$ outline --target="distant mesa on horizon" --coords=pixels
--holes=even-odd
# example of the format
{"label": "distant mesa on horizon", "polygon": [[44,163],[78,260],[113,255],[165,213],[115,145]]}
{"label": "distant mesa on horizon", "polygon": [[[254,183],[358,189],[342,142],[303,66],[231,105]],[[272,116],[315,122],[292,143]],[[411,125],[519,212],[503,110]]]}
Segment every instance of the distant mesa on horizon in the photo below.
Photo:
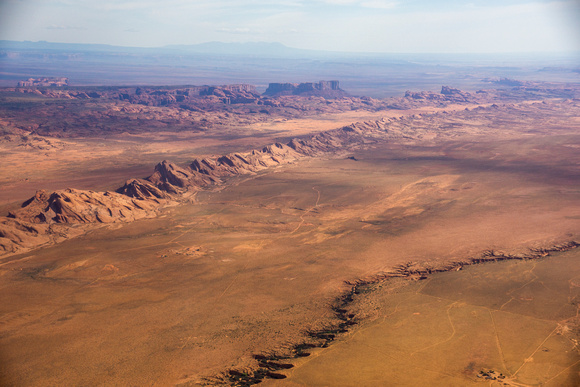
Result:
{"label": "distant mesa on horizon", "polygon": [[40,78],[29,78],[25,81],[19,81],[16,87],[57,87],[68,86],[70,80],[66,77],[42,77]]}
{"label": "distant mesa on horizon", "polygon": [[228,43],[216,41],[194,44],[179,44],[149,47],[120,46],[104,44],[78,43],[67,43],[40,41],[22,41],[0,40],[0,57],[8,52],[16,52],[26,55],[32,55],[37,51],[48,52],[54,54],[62,52],[102,54],[112,54],[125,53],[139,55],[173,55],[177,53],[184,55],[209,55],[232,56],[267,57],[304,57],[334,55],[339,55],[344,53],[322,50],[313,50],[290,47],[278,42],[232,42]]}
{"label": "distant mesa on horizon", "polygon": [[[187,86],[183,90],[173,87],[169,87],[164,90],[154,90],[152,95],[168,98],[167,103],[182,102],[189,97],[200,97],[215,96],[221,98],[224,103],[242,103],[257,102],[260,95],[257,91],[255,85],[247,84],[231,84],[229,85],[221,85]],[[270,83],[263,96],[272,97],[293,95],[300,96],[315,96],[327,98],[338,98],[350,95],[340,88],[338,80],[323,81],[316,82],[292,83]],[[69,79],[65,77],[37,77],[17,82],[17,88],[57,88],[69,86]],[[142,100],[147,91],[141,87],[134,87],[131,95],[123,92],[118,96],[122,100],[130,100],[135,103],[135,98],[139,99],[139,103],[150,104]],[[101,98],[101,93],[93,91],[90,95],[80,92],[86,98]]]}
{"label": "distant mesa on horizon", "polygon": [[338,80],[331,80],[329,81],[320,81],[316,83],[312,82],[302,83],[270,83],[264,94],[270,96],[293,95],[305,95],[329,97],[334,97],[334,98],[348,95],[344,90],[340,89]]}

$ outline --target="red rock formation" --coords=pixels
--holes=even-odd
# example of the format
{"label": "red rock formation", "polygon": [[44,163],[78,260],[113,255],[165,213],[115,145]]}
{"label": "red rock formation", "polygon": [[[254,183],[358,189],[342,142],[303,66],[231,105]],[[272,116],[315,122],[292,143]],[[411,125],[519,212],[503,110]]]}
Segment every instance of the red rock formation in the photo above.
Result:
{"label": "red rock formation", "polygon": [[51,237],[48,225],[44,224],[32,224],[15,219],[13,219],[4,217],[0,219],[0,255],[14,253],[31,248],[37,247],[51,242]]}
{"label": "red rock formation", "polygon": [[125,185],[116,190],[116,192],[126,196],[143,200],[156,199],[170,199],[171,197],[167,192],[162,190],[150,183],[150,182],[138,179],[129,179],[125,184]]}
{"label": "red rock formation", "polygon": [[160,207],[180,198],[185,193],[223,184],[226,179],[247,174],[251,174],[273,167],[294,162],[302,158],[331,152],[342,151],[354,145],[360,146],[385,136],[387,132],[388,119],[382,121],[353,124],[342,128],[320,133],[310,137],[293,139],[288,144],[276,143],[245,153],[233,153],[225,155],[196,159],[186,168],[167,161],[157,164],[153,174],[145,180],[135,179],[129,180],[115,192],[99,192],[68,189],[52,192],[38,191],[35,196],[23,203],[22,208],[10,213],[8,218],[0,218],[0,251],[10,253],[48,243],[53,239],[46,237],[53,225],[61,227],[59,233],[65,235],[72,229],[66,225],[79,224],[128,222],[141,218],[153,216]]}
{"label": "red rock formation", "polygon": [[100,223],[129,222],[141,218],[151,216],[158,205],[154,202],[132,198],[128,196],[114,192],[99,192],[70,189],[64,189],[49,194],[45,191],[38,191],[35,196],[24,203],[21,209],[11,212],[7,217],[30,223]]}
{"label": "red rock formation", "polygon": [[156,165],[154,173],[146,179],[149,181],[155,186],[160,189],[171,194],[179,194],[184,192],[191,188],[200,188],[219,183],[220,181],[214,176],[208,176],[188,168],[183,168],[173,163],[166,161],[164,161]]}

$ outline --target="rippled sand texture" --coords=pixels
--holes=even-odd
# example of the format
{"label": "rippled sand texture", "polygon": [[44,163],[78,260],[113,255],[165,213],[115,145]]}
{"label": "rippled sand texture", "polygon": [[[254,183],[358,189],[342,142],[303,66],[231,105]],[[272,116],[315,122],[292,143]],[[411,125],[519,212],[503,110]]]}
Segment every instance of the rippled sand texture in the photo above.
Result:
{"label": "rippled sand texture", "polygon": [[374,292],[363,300],[359,308],[376,308],[378,315],[376,319],[355,331],[328,349],[320,350],[309,358],[298,362],[286,384],[347,386],[374,385],[400,385],[408,386],[431,385],[460,386],[485,384],[519,386],[525,385],[580,386],[580,369],[578,300],[580,296],[580,251],[575,250],[537,261],[514,261],[473,266],[461,271],[438,274],[424,281],[390,281],[381,285],[374,285]]}

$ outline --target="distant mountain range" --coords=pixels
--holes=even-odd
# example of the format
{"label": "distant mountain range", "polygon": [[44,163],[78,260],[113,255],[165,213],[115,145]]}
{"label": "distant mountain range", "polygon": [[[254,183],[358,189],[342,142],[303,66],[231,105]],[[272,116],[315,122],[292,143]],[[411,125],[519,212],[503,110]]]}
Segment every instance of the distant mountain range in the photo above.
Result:
{"label": "distant mountain range", "polygon": [[236,43],[212,42],[190,45],[169,45],[162,48],[176,50],[191,52],[209,54],[247,55],[266,56],[305,56],[320,55],[321,53],[332,54],[338,54],[338,53],[292,48],[276,42],[258,42]]}
{"label": "distant mountain range", "polygon": [[70,81],[70,86],[85,85],[220,85],[246,83],[254,85],[262,92],[272,83],[299,83],[323,80],[339,80],[342,88],[351,94],[379,97],[401,95],[408,90],[439,90],[445,85],[471,91],[489,87],[487,79],[506,78],[521,80],[536,80],[578,82],[580,56],[543,56],[532,54],[435,54],[355,53],[311,50],[292,48],[280,43],[257,42],[243,43],[212,42],[190,45],[173,45],[152,48],[115,46],[103,44],[62,43],[0,40],[0,86],[12,87],[30,78],[53,77],[67,77]]}
{"label": "distant mountain range", "polygon": [[163,53],[168,54],[181,53],[186,54],[201,54],[243,56],[275,57],[303,57],[338,56],[353,55],[348,53],[311,50],[292,48],[276,42],[258,42],[236,43],[211,42],[189,45],[172,45],[150,48],[117,46],[101,44],[57,43],[42,41],[41,42],[0,40],[0,51],[8,51],[31,52],[37,51],[60,52],[114,53],[145,54]]}
{"label": "distant mountain range", "polygon": [[61,53],[119,53],[137,55],[169,55],[173,54],[182,55],[208,55],[276,58],[306,58],[310,59],[349,58],[355,58],[388,60],[392,64],[396,62],[407,65],[416,62],[426,63],[441,62],[453,63],[460,62],[473,64],[477,61],[492,62],[496,65],[503,61],[531,62],[547,60],[563,60],[567,61],[580,59],[580,52],[573,53],[551,54],[524,53],[506,54],[475,54],[415,53],[369,53],[302,49],[290,47],[278,42],[252,42],[238,43],[210,42],[188,45],[170,45],[159,47],[135,47],[100,44],[66,43],[0,40],[0,58],[8,52],[30,53],[34,52]]}

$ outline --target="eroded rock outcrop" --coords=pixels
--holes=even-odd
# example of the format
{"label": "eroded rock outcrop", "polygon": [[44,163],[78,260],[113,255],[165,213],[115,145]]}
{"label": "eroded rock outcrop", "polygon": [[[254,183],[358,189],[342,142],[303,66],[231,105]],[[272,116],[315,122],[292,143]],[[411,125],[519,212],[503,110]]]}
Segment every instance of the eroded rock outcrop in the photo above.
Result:
{"label": "eroded rock outcrop", "polygon": [[4,217],[0,217],[0,255],[18,252],[27,248],[40,246],[49,243],[51,240],[48,230],[48,225],[44,224],[33,224],[15,219]]}
{"label": "eroded rock outcrop", "polygon": [[425,91],[418,92],[408,91],[405,94],[405,98],[416,100],[422,100],[434,102],[454,102],[458,103],[473,102],[478,102],[481,98],[471,93],[462,91],[458,89],[447,86],[442,86],[440,93]]}
{"label": "eroded rock outcrop", "polygon": [[116,190],[116,192],[126,196],[143,200],[156,199],[170,199],[171,195],[167,192],[157,187],[150,182],[145,180],[137,179],[129,179],[125,184],[125,185]]}
{"label": "eroded rock outcrop", "polygon": [[[23,203],[20,209],[10,212],[7,217],[0,217],[0,255],[22,252],[45,245],[49,245],[85,233],[91,224],[106,224],[124,222],[131,222],[138,219],[156,216],[156,212],[162,204],[170,203],[169,196],[151,185],[144,184],[149,190],[139,189],[137,184],[129,184],[128,187],[134,188],[135,197],[116,192],[99,192],[71,189],[60,190],[50,193],[43,190],[37,192],[35,196]],[[136,196],[143,195],[142,199]]]}
{"label": "eroded rock outcrop", "polygon": [[44,223],[42,224],[61,223],[73,224],[78,223],[101,223],[128,222],[153,215],[159,201],[141,200],[115,192],[99,192],[71,189],[66,189],[48,193],[44,191],[38,191],[34,197],[23,203],[22,208],[9,213],[8,217],[33,224]]}
{"label": "eroded rock outcrop", "polygon": [[176,164],[167,161],[163,161],[155,166],[154,172],[147,180],[160,189],[171,194],[181,194],[193,188],[201,188],[220,183],[219,179],[198,173],[186,167],[181,167]]}
{"label": "eroded rock outcrop", "polygon": [[213,97],[217,98],[217,102],[226,104],[253,103],[260,99],[260,95],[256,90],[255,86],[246,84],[239,84],[216,86],[191,86],[184,88],[137,87],[111,88],[95,90],[88,88],[84,90],[80,89],[63,89],[45,88],[49,86],[63,86],[67,83],[59,84],[50,81],[35,83],[29,80],[18,84],[18,91],[53,98],[78,99],[98,99],[129,102],[135,104],[150,106],[175,106],[179,105],[190,106],[196,105],[201,100]]}
{"label": "eroded rock outcrop", "polygon": [[422,135],[413,131],[412,126],[406,124],[400,119],[390,118],[377,121],[357,123],[305,137],[295,138],[286,143],[275,143],[254,150],[194,159],[188,166],[181,166],[165,160],[157,164],[151,176],[145,179],[131,179],[114,192],[99,192],[71,189],[59,190],[54,192],[38,191],[35,196],[24,202],[21,208],[10,213],[7,218],[0,218],[0,252],[10,253],[48,243],[53,240],[42,236],[50,232],[50,226],[59,227],[60,235],[70,235],[67,226],[129,222],[142,218],[154,216],[163,206],[187,199],[189,193],[221,186],[234,177],[254,174],[267,169],[296,162],[303,158],[348,152],[350,150],[393,138],[418,138]]}
{"label": "eroded rock outcrop", "polygon": [[165,160],[157,164],[152,175],[145,179],[131,179],[114,192],[100,192],[71,189],[58,190],[54,192],[38,191],[35,196],[23,203],[21,208],[12,212],[5,218],[0,218],[0,252],[8,253],[49,243],[51,239],[45,236],[50,225],[60,225],[59,234],[67,235],[66,225],[101,224],[133,221],[137,219],[154,216],[157,210],[166,205],[180,200],[186,193],[222,185],[230,178],[251,174],[274,167],[295,162],[303,158],[345,150],[354,145],[359,145],[371,142],[387,133],[388,119],[376,122],[352,124],[342,128],[319,133],[310,137],[293,139],[287,143],[275,143],[247,152],[241,152],[195,159],[187,166],[181,166]]}
{"label": "eroded rock outcrop", "polygon": [[216,177],[228,177],[251,173],[274,166],[289,163],[297,160],[305,155],[298,152],[287,144],[276,143],[267,146],[259,150],[254,150],[247,153],[234,153],[226,155],[200,159],[195,159],[190,166],[192,170],[207,176]]}

